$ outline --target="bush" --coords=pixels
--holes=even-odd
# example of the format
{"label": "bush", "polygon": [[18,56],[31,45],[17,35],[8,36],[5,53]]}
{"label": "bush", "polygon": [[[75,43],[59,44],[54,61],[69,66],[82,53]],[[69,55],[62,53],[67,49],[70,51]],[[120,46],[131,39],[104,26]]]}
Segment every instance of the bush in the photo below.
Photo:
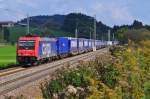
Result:
{"label": "bush", "polygon": [[58,72],[56,78],[51,81],[47,81],[46,83],[42,84],[41,83],[41,88],[43,96],[46,99],[50,99],[52,98],[54,94],[58,94],[64,91],[67,87],[67,86],[71,85],[75,87],[78,87],[85,88],[89,85],[89,81],[90,82],[88,78],[90,78],[88,77],[92,75],[92,74],[90,70],[90,68],[89,70],[87,66],[87,68],[83,68],[82,66],[76,69],[73,69],[65,70]]}
{"label": "bush", "polygon": [[76,87],[87,87],[89,82],[88,83],[88,79],[85,78],[87,77],[83,76],[85,75],[80,72],[82,71],[73,71],[71,72],[65,73],[64,76],[64,83],[67,85],[72,85]]}
{"label": "bush", "polygon": [[57,79],[55,80],[50,81],[52,82],[47,82],[43,85],[41,85],[41,88],[44,99],[48,99],[52,98],[53,94],[53,93],[57,93],[63,90],[63,86],[61,82],[60,81],[62,80]]}
{"label": "bush", "polygon": [[96,71],[98,72],[98,76],[101,81],[111,88],[114,88],[117,83],[117,78],[119,75],[119,71],[114,67],[112,63],[103,64],[103,66],[101,63],[97,63],[99,64],[96,66]]}
{"label": "bush", "polygon": [[147,83],[146,81],[144,88],[145,98],[143,99],[150,99],[150,81],[148,81]]}

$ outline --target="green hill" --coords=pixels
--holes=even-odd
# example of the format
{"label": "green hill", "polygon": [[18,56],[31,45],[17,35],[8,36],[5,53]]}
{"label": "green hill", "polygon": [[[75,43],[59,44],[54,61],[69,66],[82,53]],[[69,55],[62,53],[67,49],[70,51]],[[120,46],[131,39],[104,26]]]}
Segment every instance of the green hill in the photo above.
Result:
{"label": "green hill", "polygon": [[[62,37],[67,36],[72,37],[75,35],[71,34],[70,34],[66,32],[59,30],[52,30],[50,29],[44,30],[31,27],[30,28],[30,33],[36,35],[44,36],[57,37],[64,36]],[[9,38],[11,43],[12,41],[12,43],[17,41],[17,37],[18,38],[22,36],[25,36],[27,33],[27,28],[26,27],[16,26],[15,27],[9,28],[10,35]]]}
{"label": "green hill", "polygon": [[[90,31],[93,37],[94,30],[94,26],[93,28],[94,22],[94,18],[90,16],[84,15],[86,14],[76,13],[71,13],[67,15],[55,15],[49,16],[44,15],[34,16],[30,17],[30,33],[42,36],[59,37],[64,36],[75,37],[75,30],[77,26],[78,32],[78,37],[85,38],[90,38]],[[20,24],[26,24],[27,19],[26,18],[17,22],[14,27],[9,28],[5,28],[4,36],[5,36],[5,41],[13,43],[16,42],[18,37],[26,35],[27,29],[25,26],[20,26]],[[108,26],[99,21],[96,22],[97,28],[97,39],[101,39],[102,34],[104,38],[107,39],[107,31],[112,29]],[[0,39],[4,37],[2,36],[0,35]],[[0,34],[2,34],[1,31]]]}
{"label": "green hill", "polygon": [[[75,34],[75,30],[77,26],[78,30],[78,35],[79,37],[88,38],[90,37],[90,31],[93,35],[94,29],[93,31],[94,26],[93,28],[94,22],[94,18],[81,13],[71,13],[67,15],[61,15],[45,16],[36,16],[30,17],[30,23],[31,27],[37,28],[41,30],[42,28],[42,31],[53,30],[57,31],[61,31],[65,33],[67,33],[69,34],[65,36],[70,36],[71,34],[71,36]],[[99,38],[100,39],[103,33],[104,37],[105,37],[109,29],[110,30],[112,29],[108,26],[99,21],[96,22],[97,28],[97,38]],[[20,21],[16,24],[22,23],[26,24],[27,19],[24,19]],[[56,36],[63,36],[62,33],[61,33]]]}

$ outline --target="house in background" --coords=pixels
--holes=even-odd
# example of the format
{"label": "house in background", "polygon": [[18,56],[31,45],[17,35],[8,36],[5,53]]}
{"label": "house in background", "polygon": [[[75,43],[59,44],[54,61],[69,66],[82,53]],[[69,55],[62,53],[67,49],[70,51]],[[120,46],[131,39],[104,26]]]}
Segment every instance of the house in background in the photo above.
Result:
{"label": "house in background", "polygon": [[15,22],[11,21],[0,21],[0,27],[13,27],[15,24]]}
{"label": "house in background", "polygon": [[[9,40],[10,32],[9,34],[9,29],[10,27],[14,27],[15,23],[16,22],[10,21],[0,21],[0,43],[4,43],[8,42]],[[2,44],[0,44],[0,45],[1,45]]]}

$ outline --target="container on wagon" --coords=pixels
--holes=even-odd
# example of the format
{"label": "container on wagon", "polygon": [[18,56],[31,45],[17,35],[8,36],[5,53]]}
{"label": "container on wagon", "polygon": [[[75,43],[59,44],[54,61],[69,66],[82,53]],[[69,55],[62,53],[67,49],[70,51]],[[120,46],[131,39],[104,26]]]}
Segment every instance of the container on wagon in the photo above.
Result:
{"label": "container on wagon", "polygon": [[89,51],[89,40],[88,39],[84,39],[83,44],[84,42],[83,46],[84,44],[84,51],[87,52]]}
{"label": "container on wagon", "polygon": [[76,38],[70,38],[72,37],[68,38],[69,40],[70,53],[71,54],[78,54],[78,39]]}
{"label": "container on wagon", "polygon": [[53,38],[41,38],[39,42],[39,46],[38,51],[39,52],[38,55],[38,60],[46,58],[51,58],[57,56],[57,39]]}
{"label": "container on wagon", "polygon": [[61,37],[57,38],[57,49],[58,53],[60,56],[63,55],[68,55],[68,54],[70,50],[69,43],[69,39],[64,37]]}
{"label": "container on wagon", "polygon": [[84,51],[84,39],[82,38],[78,38],[78,47],[79,53],[83,53]]}

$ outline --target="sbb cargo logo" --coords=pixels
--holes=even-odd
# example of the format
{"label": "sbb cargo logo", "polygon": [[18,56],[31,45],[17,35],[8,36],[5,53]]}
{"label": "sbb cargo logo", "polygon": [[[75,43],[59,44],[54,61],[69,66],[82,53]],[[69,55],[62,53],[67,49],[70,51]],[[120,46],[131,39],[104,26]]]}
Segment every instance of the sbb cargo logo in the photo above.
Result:
{"label": "sbb cargo logo", "polygon": [[65,47],[65,43],[62,43],[62,46]]}
{"label": "sbb cargo logo", "polygon": [[42,53],[45,57],[49,57],[51,52],[51,48],[50,44],[43,44],[42,47]]}

